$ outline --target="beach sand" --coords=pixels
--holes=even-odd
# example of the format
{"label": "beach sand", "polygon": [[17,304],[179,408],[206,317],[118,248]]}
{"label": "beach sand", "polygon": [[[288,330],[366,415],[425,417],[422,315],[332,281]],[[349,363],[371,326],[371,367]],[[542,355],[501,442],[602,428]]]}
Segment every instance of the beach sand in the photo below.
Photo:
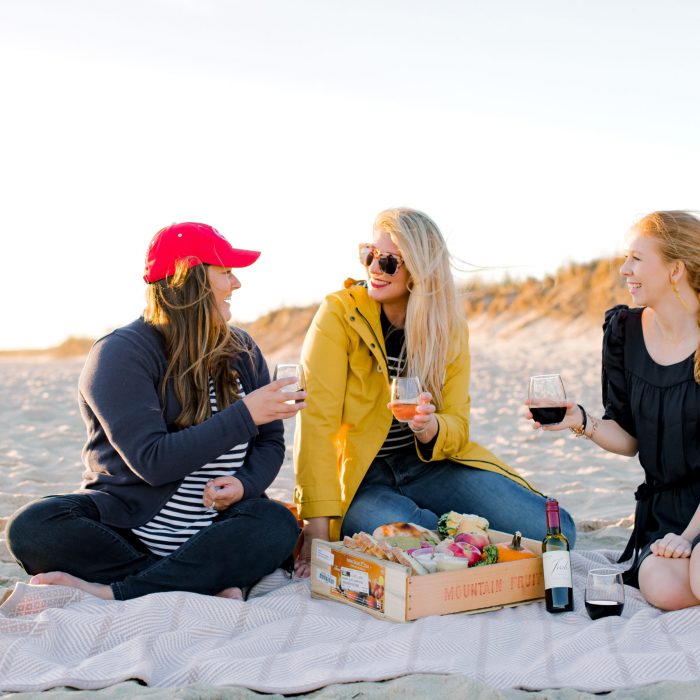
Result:
{"label": "beach sand", "polygon": [[[636,459],[612,455],[567,432],[551,434],[534,431],[523,417],[529,375],[561,372],[568,396],[585,405],[594,415],[600,415],[600,349],[602,330],[584,322],[533,321],[521,316],[511,321],[477,318],[471,322],[472,374],[472,436],[517,469],[545,494],[556,496],[577,522],[578,536],[577,549],[622,548],[630,532],[636,486],[642,479],[642,471]],[[0,410],[0,530],[15,509],[40,496],[71,491],[79,484],[82,467],[79,457],[85,433],[77,405],[77,381],[83,359],[58,359],[0,360],[0,384],[3,400]],[[459,677],[409,676],[391,681],[333,686],[305,695],[311,698],[420,697],[533,698],[593,698],[590,694],[567,690],[532,693],[493,690]],[[148,689],[133,682],[98,691],[81,691],[99,698],[140,696],[158,698],[251,698],[260,694],[243,689],[220,688]],[[700,697],[700,685],[664,684],[642,690],[612,692],[612,698],[665,697]],[[287,455],[282,470],[268,493],[271,497],[291,501],[293,485],[291,450],[294,422],[286,422]],[[12,560],[2,539],[0,543],[0,586],[9,589],[17,581],[29,579]],[[270,363],[298,358],[299,346],[292,344],[267,356]],[[4,697],[74,697],[76,692],[58,689],[39,694],[11,694]]]}

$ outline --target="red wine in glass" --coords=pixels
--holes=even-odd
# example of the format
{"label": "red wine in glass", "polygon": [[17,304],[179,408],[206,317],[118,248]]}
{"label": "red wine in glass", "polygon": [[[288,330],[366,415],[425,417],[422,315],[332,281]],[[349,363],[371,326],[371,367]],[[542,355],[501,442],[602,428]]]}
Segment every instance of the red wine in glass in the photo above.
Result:
{"label": "red wine in glass", "polygon": [[546,425],[560,423],[564,418],[567,410],[565,406],[541,406],[537,407],[531,406],[529,411],[532,413],[534,420],[543,425]]}
{"label": "red wine in glass", "polygon": [[588,571],[585,595],[585,606],[590,618],[596,620],[604,617],[621,615],[624,607],[624,586],[621,572],[611,568],[601,568]]}
{"label": "red wine in glass", "polygon": [[596,620],[604,617],[621,615],[623,610],[624,604],[616,601],[604,600],[585,600],[585,606],[590,618]]}
{"label": "red wine in glass", "polygon": [[550,425],[559,423],[564,420],[567,409],[564,404],[566,397],[563,383],[559,374],[551,374],[549,375],[537,375],[530,377],[528,390],[529,408],[535,421],[543,425]]}

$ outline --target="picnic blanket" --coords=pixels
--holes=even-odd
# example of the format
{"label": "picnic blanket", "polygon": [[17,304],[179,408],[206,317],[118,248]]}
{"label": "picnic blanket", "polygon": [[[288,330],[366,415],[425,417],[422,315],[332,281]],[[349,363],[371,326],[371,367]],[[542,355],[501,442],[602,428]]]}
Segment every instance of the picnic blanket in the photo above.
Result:
{"label": "picnic blanket", "polygon": [[155,594],[127,601],[104,601],[68,587],[18,585],[0,608],[0,690],[22,692],[69,686],[80,689],[99,689],[133,678],[155,687],[177,687],[186,685],[239,686],[267,693],[302,693],[335,683],[389,679],[408,674],[457,674],[496,688],[538,689],[569,687],[594,693],[664,681],[700,681],[700,607],[664,614],[646,603],[635,589],[627,587],[623,616],[590,621],[584,607],[585,574],[590,568],[609,565],[617,559],[614,551],[584,551],[572,553],[575,594],[575,612],[551,615],[540,602],[474,615],[460,614],[428,617],[411,623],[393,623],[377,619],[364,612],[336,602],[311,598],[308,580],[292,582],[264,596],[244,602],[179,592]]}

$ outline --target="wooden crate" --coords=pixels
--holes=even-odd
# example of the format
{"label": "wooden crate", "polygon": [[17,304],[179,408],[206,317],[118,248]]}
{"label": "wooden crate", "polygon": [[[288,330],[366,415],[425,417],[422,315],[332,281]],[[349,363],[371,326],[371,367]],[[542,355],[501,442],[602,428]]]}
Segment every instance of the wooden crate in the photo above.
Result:
{"label": "wooden crate", "polygon": [[[413,620],[430,615],[463,612],[481,612],[538,600],[544,598],[544,584],[540,542],[523,538],[523,545],[539,556],[534,558],[470,568],[464,570],[434,573],[421,576],[410,576],[407,567],[344,547],[340,542],[330,542],[314,539],[312,549],[311,578],[312,595],[337,601],[362,609],[374,616],[400,622]],[[512,535],[490,529],[488,538],[494,543],[511,541]]]}

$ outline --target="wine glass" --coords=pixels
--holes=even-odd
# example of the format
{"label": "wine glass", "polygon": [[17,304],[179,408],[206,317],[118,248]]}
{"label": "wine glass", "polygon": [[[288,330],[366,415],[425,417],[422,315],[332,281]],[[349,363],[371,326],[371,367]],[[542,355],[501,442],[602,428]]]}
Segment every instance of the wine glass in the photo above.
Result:
{"label": "wine glass", "polygon": [[560,374],[549,374],[547,375],[537,375],[530,377],[528,394],[529,404],[529,409],[534,419],[542,425],[548,425],[560,423],[564,419],[567,409],[565,405],[566,395]]}
{"label": "wine glass", "polygon": [[[273,380],[285,378],[295,378],[297,382],[282,387],[282,392],[287,393],[295,392],[305,390],[306,386],[303,365],[296,363],[281,363],[276,365],[273,376]],[[302,399],[292,400],[294,399],[284,402],[289,404],[302,402]]]}
{"label": "wine glass", "polygon": [[621,615],[624,605],[624,586],[621,572],[611,568],[592,569],[588,572],[585,596],[585,607],[591,619],[595,620],[603,617]]}
{"label": "wine glass", "polygon": [[392,379],[391,392],[391,411],[398,422],[410,422],[415,416],[421,390],[420,381],[418,377],[413,376],[411,377],[395,377]]}

